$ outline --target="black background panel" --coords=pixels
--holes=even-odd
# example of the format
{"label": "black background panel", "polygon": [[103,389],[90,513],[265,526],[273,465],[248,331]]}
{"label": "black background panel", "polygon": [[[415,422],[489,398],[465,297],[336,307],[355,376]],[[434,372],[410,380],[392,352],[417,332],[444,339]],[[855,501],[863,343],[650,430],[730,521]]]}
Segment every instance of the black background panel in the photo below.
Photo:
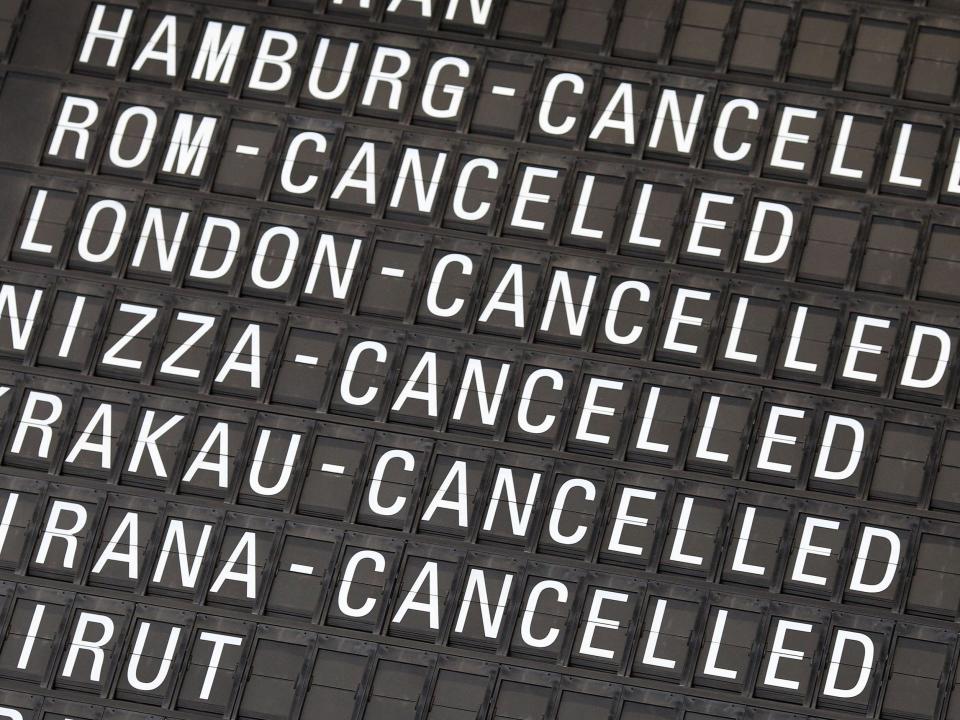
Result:
{"label": "black background panel", "polygon": [[804,10],[801,16],[794,49],[789,70],[789,76],[832,84],[837,74],[841,56],[841,48],[847,35],[848,17]]}
{"label": "black background panel", "polygon": [[658,57],[665,40],[667,24],[670,19],[673,4],[668,0],[656,0],[652,3],[641,0],[629,0],[624,4],[623,13],[616,33],[615,52],[621,56],[650,60]]}
{"label": "black background panel", "polygon": [[960,364],[958,84],[960,25],[955,2],[870,0],[0,0],[0,717],[67,720],[292,720],[321,717],[348,720],[949,720],[960,717]]}
{"label": "black background panel", "polygon": [[269,158],[272,152],[276,130],[272,126],[238,121],[232,122],[225,139],[225,154],[220,160],[213,188],[215,192],[248,197],[256,197],[263,182]]}

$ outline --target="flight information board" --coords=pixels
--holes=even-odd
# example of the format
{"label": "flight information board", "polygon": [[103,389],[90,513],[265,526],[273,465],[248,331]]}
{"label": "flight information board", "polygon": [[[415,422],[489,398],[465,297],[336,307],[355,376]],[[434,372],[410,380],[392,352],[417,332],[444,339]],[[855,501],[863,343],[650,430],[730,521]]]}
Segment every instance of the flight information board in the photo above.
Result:
{"label": "flight information board", "polygon": [[960,88],[960,2],[934,0],[0,0],[0,718],[59,720],[237,719],[242,720],[793,720],[960,720]]}

